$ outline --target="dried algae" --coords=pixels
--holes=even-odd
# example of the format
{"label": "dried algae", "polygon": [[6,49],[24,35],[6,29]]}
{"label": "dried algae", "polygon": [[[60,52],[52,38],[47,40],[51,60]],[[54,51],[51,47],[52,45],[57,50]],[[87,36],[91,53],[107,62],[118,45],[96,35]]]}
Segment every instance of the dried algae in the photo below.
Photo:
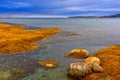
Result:
{"label": "dried algae", "polygon": [[46,28],[34,30],[26,30],[22,27],[25,27],[20,25],[15,25],[0,23],[0,52],[3,54],[7,53],[12,54],[14,54],[18,52],[22,52],[36,49],[38,47],[35,43],[35,42],[51,36],[52,35],[58,33],[60,33],[60,29],[58,28]]}

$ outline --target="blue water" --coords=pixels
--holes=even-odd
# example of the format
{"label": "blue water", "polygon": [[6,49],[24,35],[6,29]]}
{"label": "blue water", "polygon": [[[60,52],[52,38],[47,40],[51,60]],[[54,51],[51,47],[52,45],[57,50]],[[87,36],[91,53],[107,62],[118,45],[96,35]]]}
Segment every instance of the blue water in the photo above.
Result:
{"label": "blue water", "polygon": [[[87,49],[90,53],[90,55],[103,48],[112,45],[119,44],[120,42],[120,29],[119,31],[120,25],[120,19],[118,18],[100,18],[102,19],[96,18],[85,18],[81,19],[0,19],[0,22],[4,22],[16,24],[23,24],[29,27],[37,27],[41,28],[46,27],[59,27],[62,31],[62,33],[60,34],[55,35],[52,37],[48,39],[45,39],[38,43],[39,46],[41,47],[32,52],[27,52],[27,53],[23,55],[19,54],[19,55],[6,56],[10,58],[6,59],[6,57],[2,58],[0,61],[1,62],[0,67],[3,66],[8,66],[4,68],[10,69],[8,68],[21,68],[25,65],[25,69],[31,69],[30,64],[34,65],[36,66],[32,68],[35,72],[33,74],[29,74],[22,79],[25,80],[67,80],[67,71],[68,67],[71,62],[79,61],[83,61],[83,59],[76,59],[66,58],[65,55],[67,52],[73,49],[78,48]],[[44,60],[46,59],[53,59],[58,61],[59,62],[59,66],[57,68],[53,69],[47,69],[37,65],[35,63],[40,60]],[[15,65],[10,66],[12,65],[9,64],[13,62],[13,60],[18,62],[20,63],[18,64],[22,66]],[[79,34],[76,36],[68,36],[69,32],[70,34],[72,32]],[[4,62],[5,60],[6,64],[2,63],[3,60]],[[26,61],[23,61],[23,59],[26,59]]]}

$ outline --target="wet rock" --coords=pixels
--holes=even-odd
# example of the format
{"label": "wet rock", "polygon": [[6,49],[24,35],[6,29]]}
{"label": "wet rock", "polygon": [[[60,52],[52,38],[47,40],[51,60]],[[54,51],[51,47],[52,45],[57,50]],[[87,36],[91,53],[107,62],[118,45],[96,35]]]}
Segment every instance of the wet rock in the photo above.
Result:
{"label": "wet rock", "polygon": [[77,36],[78,34],[73,32],[71,33],[69,33],[68,36]]}
{"label": "wet rock", "polygon": [[45,67],[53,68],[58,66],[58,62],[54,60],[42,60],[44,61],[39,61],[38,64]]}
{"label": "wet rock", "polygon": [[97,63],[93,63],[92,65],[91,63],[93,71],[96,72],[103,72],[103,68],[98,64]]}
{"label": "wet rock", "polygon": [[76,63],[72,63],[71,62],[70,67],[68,70],[68,77],[75,79],[78,79],[83,78],[87,75],[92,74],[90,73],[102,72],[103,70],[103,69],[100,65],[95,63],[91,64],[89,64],[78,62],[74,62]]}
{"label": "wet rock", "polygon": [[84,58],[88,57],[89,53],[87,50],[83,49],[74,49],[72,50],[66,54],[66,57],[71,58]]}
{"label": "wet rock", "polygon": [[88,64],[95,63],[100,64],[100,59],[96,57],[89,57],[85,59],[85,63]]}
{"label": "wet rock", "polygon": [[25,76],[27,74],[27,70],[23,69],[18,69],[10,71],[12,72],[12,74],[19,76]]}
{"label": "wet rock", "polygon": [[74,62],[76,63],[72,63],[71,62],[70,67],[68,70],[68,77],[76,79],[83,77],[86,75],[86,69],[89,67],[85,64],[80,62]]}

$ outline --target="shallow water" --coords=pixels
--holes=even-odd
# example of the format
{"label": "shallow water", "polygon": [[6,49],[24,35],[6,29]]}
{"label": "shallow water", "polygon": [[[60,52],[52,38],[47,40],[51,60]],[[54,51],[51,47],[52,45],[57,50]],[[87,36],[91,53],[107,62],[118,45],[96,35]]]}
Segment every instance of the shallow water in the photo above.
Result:
{"label": "shallow water", "polygon": [[[46,39],[42,40],[41,42],[37,42],[38,45],[40,45],[40,47],[33,51],[29,51],[24,53],[25,54],[7,55],[0,55],[0,69],[3,70],[7,70],[15,68],[16,69],[24,69],[28,70],[28,75],[21,78],[19,79],[22,80],[68,80],[67,77],[67,70],[71,62],[79,61],[83,61],[83,59],[66,58],[65,55],[67,52],[73,49],[77,48],[88,49],[86,50],[90,51],[90,55],[91,55],[100,49],[101,49],[108,46],[116,44],[119,44],[120,40],[120,29],[119,31],[120,25],[120,19],[118,18],[111,18],[107,19],[101,18],[103,19],[0,19],[0,22],[4,22],[16,24],[23,24],[28,26],[28,27],[33,29],[37,27],[37,28],[46,27],[58,27],[62,29],[62,33],[60,34],[54,35],[53,37]],[[37,64],[37,62],[41,60],[45,60],[46,59],[53,59],[58,61],[59,62],[59,66],[56,68],[51,69],[42,67]],[[78,34],[77,36],[70,36],[68,35],[72,32],[74,32]]]}

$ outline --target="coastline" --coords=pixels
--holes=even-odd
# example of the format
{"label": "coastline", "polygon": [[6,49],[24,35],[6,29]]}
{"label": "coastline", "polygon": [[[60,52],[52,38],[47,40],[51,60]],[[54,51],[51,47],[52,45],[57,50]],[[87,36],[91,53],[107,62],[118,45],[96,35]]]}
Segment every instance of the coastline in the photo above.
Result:
{"label": "coastline", "polygon": [[[102,64],[101,65],[104,69],[105,71],[102,73],[95,73],[87,76],[85,77],[89,80],[98,79],[100,78],[101,80],[103,78],[113,80],[119,80],[120,76],[119,75],[120,68],[119,70],[119,62],[120,64],[119,59],[120,59],[119,56],[118,57],[120,51],[118,50],[120,50],[119,45],[117,45],[113,46],[107,47],[103,49],[98,51],[97,53],[93,54],[93,56],[99,57],[101,61]],[[117,55],[113,55],[116,54],[116,53],[118,52],[118,54]],[[29,56],[29,54],[25,54],[28,56]],[[108,64],[108,62],[110,63],[112,64]],[[47,36],[49,37],[52,35]],[[23,58],[25,59],[28,57]],[[34,63],[34,65],[36,61],[37,62],[36,60]],[[116,51],[117,52],[114,51],[115,49]],[[18,59],[20,58],[18,57],[17,57]],[[103,54],[106,53],[105,55]],[[16,59],[15,56],[14,58]],[[29,59],[28,62],[30,61]],[[45,38],[47,38],[46,36]],[[25,63],[26,65],[26,62]]]}
{"label": "coastline", "polygon": [[0,23],[0,31],[1,39],[0,44],[1,42],[0,47],[0,52],[4,53],[3,54],[7,53],[14,54],[18,52],[22,52],[36,49],[37,47],[38,46],[34,43],[37,41],[39,41],[45,38],[49,37],[53,35],[61,32],[59,28],[48,28],[38,29],[34,30],[24,29],[24,26],[22,25],[17,25],[4,23]]}
{"label": "coastline", "polygon": [[87,79],[92,80],[100,80],[98,79],[103,80],[103,79],[108,80],[119,80],[120,78],[120,66],[119,68],[120,62],[120,44],[116,44],[118,45],[109,46],[100,50],[94,54],[93,55],[94,57],[98,57],[100,59],[101,63],[100,65],[103,67],[104,71],[101,73],[94,73],[86,76],[85,80]]}

